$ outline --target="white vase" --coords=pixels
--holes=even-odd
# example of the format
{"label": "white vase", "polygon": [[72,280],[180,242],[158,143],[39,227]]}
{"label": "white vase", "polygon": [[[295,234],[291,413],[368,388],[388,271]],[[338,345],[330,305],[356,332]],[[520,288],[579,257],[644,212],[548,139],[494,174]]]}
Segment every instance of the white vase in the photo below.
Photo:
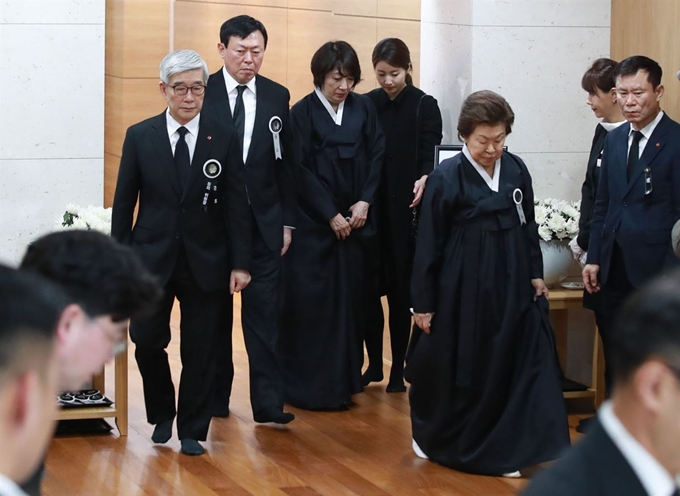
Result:
{"label": "white vase", "polygon": [[573,260],[572,253],[568,246],[568,240],[553,240],[549,241],[539,240],[543,258],[544,274],[544,282],[549,288],[556,285],[566,278],[571,268]]}

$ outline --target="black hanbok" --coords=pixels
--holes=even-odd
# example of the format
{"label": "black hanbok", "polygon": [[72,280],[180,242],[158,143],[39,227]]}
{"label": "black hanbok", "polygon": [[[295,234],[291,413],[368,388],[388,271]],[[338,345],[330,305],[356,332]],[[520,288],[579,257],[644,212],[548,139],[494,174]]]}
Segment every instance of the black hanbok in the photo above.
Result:
{"label": "black hanbok", "polygon": [[[417,313],[435,312],[430,334],[418,333],[406,370],[406,378],[411,382],[410,397],[413,438],[432,461],[462,471],[494,475],[512,472],[557,457],[569,444],[567,416],[561,389],[552,327],[549,322],[547,300],[542,296],[535,302],[531,278],[542,278],[542,260],[534,214],[531,179],[525,164],[517,157],[506,152],[502,155],[498,192],[494,192],[462,153],[446,161],[430,175],[422,206],[412,281],[412,296]],[[512,194],[517,187],[523,192],[522,208],[528,222],[522,225]]]}
{"label": "black hanbok", "polygon": [[378,123],[373,105],[366,97],[351,92],[345,101],[342,124],[337,126],[315,92],[298,102],[291,110],[291,122],[299,167],[299,208],[291,247],[284,259],[284,314],[280,345],[285,384],[285,400],[292,406],[309,409],[334,409],[351,404],[351,395],[362,391],[360,376],[361,372],[363,328],[363,287],[366,264],[376,264],[377,246],[375,211],[370,206],[367,223],[344,240],[338,240],[328,222],[339,213],[345,215],[354,203],[362,200],[372,205],[379,181],[384,149],[384,137]]}

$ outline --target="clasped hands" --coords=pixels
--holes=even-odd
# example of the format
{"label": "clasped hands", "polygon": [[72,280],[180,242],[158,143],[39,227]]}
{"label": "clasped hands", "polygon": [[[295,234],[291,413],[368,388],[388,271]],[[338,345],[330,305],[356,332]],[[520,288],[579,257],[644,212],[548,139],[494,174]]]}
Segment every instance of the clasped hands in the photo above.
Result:
{"label": "clasped hands", "polygon": [[366,222],[370,204],[364,201],[358,201],[349,208],[352,214],[348,221],[343,215],[339,213],[334,216],[329,222],[331,228],[334,232],[337,239],[342,240],[346,239],[350,234],[353,229],[358,229],[364,226]]}

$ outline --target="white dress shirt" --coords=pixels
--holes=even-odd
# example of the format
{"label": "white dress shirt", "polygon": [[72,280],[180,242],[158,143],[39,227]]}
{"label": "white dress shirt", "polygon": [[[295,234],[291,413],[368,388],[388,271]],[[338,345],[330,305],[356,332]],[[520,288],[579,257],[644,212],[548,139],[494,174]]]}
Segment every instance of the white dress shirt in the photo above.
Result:
{"label": "white dress shirt", "polygon": [[464,143],[463,149],[463,153],[467,159],[468,159],[475,169],[484,180],[492,191],[498,192],[499,186],[499,181],[501,165],[501,161],[500,157],[495,163],[493,177],[489,176],[488,172],[480,165],[473,159],[466,145]]}
{"label": "white dress shirt", "polygon": [[[245,118],[244,123],[244,142],[242,143],[243,155],[243,161],[245,165],[252,138],[253,131],[256,113],[256,77],[254,77],[244,86],[248,87],[244,91],[242,97],[244,105]],[[241,85],[228,73],[224,66],[222,69],[223,74],[230,107],[233,116],[234,109],[238,92],[237,87]]]}
{"label": "white dress shirt", "polygon": [[345,100],[339,103],[337,113],[332,106],[323,93],[317,86],[314,91],[326,109],[336,125],[341,126],[343,117]]}
{"label": "white dress shirt", "polygon": [[677,487],[672,477],[658,461],[630,434],[614,413],[611,402],[607,401],[601,407],[598,414],[599,421],[606,432],[632,468],[634,472],[649,496],[671,496]]}
{"label": "white dress shirt", "polygon": [[[654,130],[664,115],[663,111],[660,111],[654,120],[646,126],[639,131],[643,134],[639,141],[639,152],[638,159],[642,154],[645,147]],[[628,152],[632,144],[633,138],[633,134],[634,130],[631,124],[629,131],[628,144]]]}
{"label": "white dress shirt", "polygon": [[15,483],[4,475],[0,474],[0,496],[27,496],[25,492]]}
{"label": "white dress shirt", "polygon": [[[200,113],[186,124],[184,126],[188,131],[185,135],[185,140],[189,149],[190,159],[192,162],[196,145],[199,127]],[[176,146],[180,136],[179,137],[178,129],[183,126],[175,120],[170,114],[168,109],[166,112],[166,118],[167,130],[170,141],[173,157],[174,155]]]}

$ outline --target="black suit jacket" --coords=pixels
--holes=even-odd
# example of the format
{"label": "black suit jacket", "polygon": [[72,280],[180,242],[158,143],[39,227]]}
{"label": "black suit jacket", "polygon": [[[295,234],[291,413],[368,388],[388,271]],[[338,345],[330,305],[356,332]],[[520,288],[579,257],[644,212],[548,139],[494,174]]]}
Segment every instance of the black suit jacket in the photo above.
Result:
{"label": "black suit jacket", "polygon": [[[289,107],[290,95],[287,89],[281,85],[262,76],[256,75],[256,113],[251,142],[245,164],[245,179],[249,201],[260,232],[268,247],[275,252],[283,247],[283,226],[295,226],[295,196],[293,162],[291,157]],[[209,77],[203,111],[231,130],[235,130],[223,73],[221,69]],[[275,116],[281,117],[283,125],[280,135],[282,147],[282,160],[276,160],[272,134],[269,128],[269,120]]]}
{"label": "black suit jacket", "polygon": [[[671,229],[680,216],[680,125],[665,114],[650,137],[628,182],[626,170],[630,124],[624,124],[609,133],[605,141],[601,169],[601,175],[594,209],[587,263],[600,265],[599,282],[606,284],[614,242],[620,245],[629,281],[636,288],[665,269],[678,264],[671,247]],[[653,189],[650,194],[645,194],[645,175],[651,177]]]}
{"label": "black suit jacket", "polygon": [[598,421],[596,421],[583,440],[579,442],[562,458],[546,469],[536,475],[525,490],[520,494],[527,496],[647,496],[647,493],[631,467]]}
{"label": "black suit jacket", "polygon": [[583,251],[588,251],[592,219],[593,217],[594,206],[600,178],[600,173],[601,167],[597,165],[602,156],[605,140],[608,133],[606,129],[600,124],[598,124],[595,131],[588,161],[585,178],[581,191],[581,203],[579,223],[579,233],[576,241]]}
{"label": "black suit jacket", "polygon": [[[248,270],[250,265],[252,229],[243,180],[243,166],[236,135],[205,116],[201,114],[197,140],[187,184],[182,189],[177,173],[167,130],[166,112],[129,127],[125,138],[112,211],[112,236],[123,243],[131,245],[141,257],[146,266],[166,284],[172,274],[182,241],[194,277],[203,291],[213,291],[228,287],[231,268]],[[222,166],[222,172],[216,179],[210,180],[204,175],[203,166],[210,159],[218,160]],[[208,182],[217,187],[211,198],[217,197],[217,203],[204,208],[203,201]],[[139,196],[139,209],[133,226],[134,210]]]}

